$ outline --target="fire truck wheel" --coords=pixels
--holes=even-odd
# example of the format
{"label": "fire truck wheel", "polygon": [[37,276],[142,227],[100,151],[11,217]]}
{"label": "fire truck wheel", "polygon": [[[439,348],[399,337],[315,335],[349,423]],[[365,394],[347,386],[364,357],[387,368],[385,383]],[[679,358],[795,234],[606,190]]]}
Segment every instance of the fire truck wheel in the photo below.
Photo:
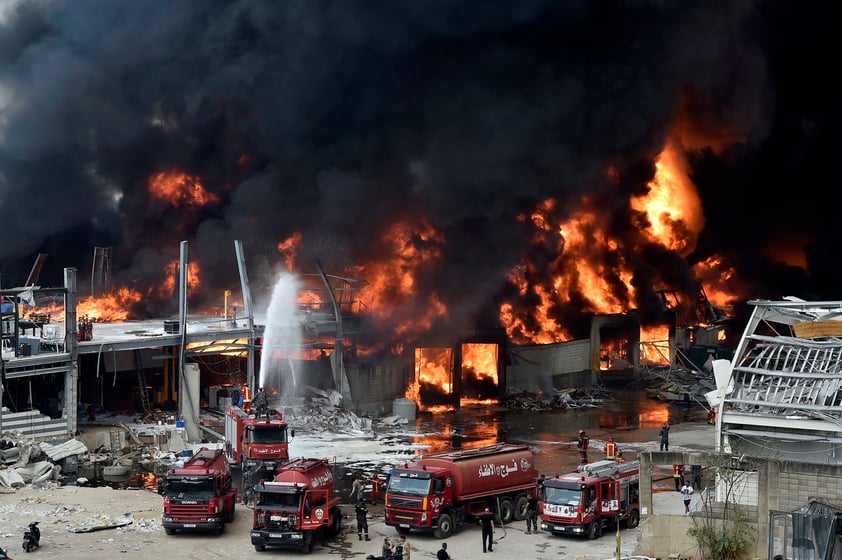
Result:
{"label": "fire truck wheel", "polygon": [[526,496],[519,496],[516,500],[514,508],[514,520],[521,521],[526,519],[526,511],[528,503],[528,500]]}
{"label": "fire truck wheel", "polygon": [[447,538],[452,534],[453,530],[453,521],[449,513],[444,513],[439,515],[437,527],[434,532],[434,536],[439,539]]}
{"label": "fire truck wheel", "polygon": [[306,542],[302,545],[301,549],[301,553],[308,554],[312,552],[312,548],[313,548],[312,542]]}
{"label": "fire truck wheel", "polygon": [[513,521],[515,514],[515,509],[513,504],[510,499],[502,499],[499,505],[499,517],[502,524],[509,524]]}
{"label": "fire truck wheel", "polygon": [[599,520],[593,522],[589,525],[588,532],[588,539],[593,540],[598,539],[602,533],[602,528]]}
{"label": "fire truck wheel", "polygon": [[176,531],[173,529],[169,528],[165,528],[165,533],[168,535],[174,535]]}
{"label": "fire truck wheel", "polygon": [[332,522],[330,527],[328,531],[328,536],[332,538],[338,536],[341,532],[341,527],[342,515],[338,508],[332,512]]}
{"label": "fire truck wheel", "polygon": [[262,552],[266,550],[266,546],[263,544],[255,544],[254,547],[257,552]]}
{"label": "fire truck wheel", "polygon": [[632,510],[629,514],[627,521],[627,528],[636,528],[639,524],[639,510]]}

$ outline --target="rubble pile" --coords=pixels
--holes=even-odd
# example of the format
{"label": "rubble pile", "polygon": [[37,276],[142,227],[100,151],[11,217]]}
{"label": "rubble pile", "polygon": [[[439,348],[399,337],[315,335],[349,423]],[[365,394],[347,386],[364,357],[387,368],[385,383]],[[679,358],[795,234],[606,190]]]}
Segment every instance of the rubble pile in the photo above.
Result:
{"label": "rubble pile", "polygon": [[511,410],[519,410],[540,411],[562,409],[594,408],[609,400],[613,400],[608,390],[598,387],[586,387],[584,388],[570,388],[562,390],[555,389],[552,395],[541,391],[537,392],[520,391],[507,395],[502,404]]}

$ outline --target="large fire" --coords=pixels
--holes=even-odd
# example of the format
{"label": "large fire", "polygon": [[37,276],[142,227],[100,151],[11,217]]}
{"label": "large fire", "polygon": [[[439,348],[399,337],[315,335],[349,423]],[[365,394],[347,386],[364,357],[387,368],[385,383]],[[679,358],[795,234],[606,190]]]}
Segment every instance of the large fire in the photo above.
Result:
{"label": "large fire", "polygon": [[[655,161],[655,173],[646,193],[630,197],[627,203],[637,217],[638,241],[620,238],[610,226],[608,213],[601,210],[599,199],[584,195],[573,212],[569,203],[547,198],[518,219],[531,228],[533,253],[524,253],[519,263],[508,273],[509,295],[499,303],[498,318],[511,342],[524,345],[565,342],[574,338],[576,331],[566,320],[565,308],[575,309],[578,314],[624,314],[634,309],[639,287],[635,285],[633,261],[638,248],[630,243],[650,243],[685,257],[693,252],[705,223],[700,200],[690,176],[680,140],[687,134],[674,134]],[[441,261],[447,238],[419,216],[388,224],[381,234],[379,256],[339,272],[347,277],[364,280],[354,286],[357,309],[382,332],[390,333],[379,342],[355,349],[363,355],[388,351],[399,353],[430,331],[435,322],[448,317],[448,309],[436,290],[419,294],[420,275]],[[453,405],[454,390],[464,397],[483,403],[493,396],[499,378],[500,350],[499,344],[463,344],[455,353],[453,348],[415,348],[416,376],[406,395],[417,401],[431,401],[430,407]],[[175,206],[202,206],[216,202],[218,197],[205,189],[199,179],[179,172],[155,173],[147,183],[150,194]],[[130,308],[143,297],[140,291],[122,286],[108,294],[80,302],[79,313],[95,321],[119,321],[131,319]],[[733,286],[733,270],[718,256],[695,265],[694,272],[708,287],[707,298],[713,306],[729,306],[735,299],[725,286]],[[662,361],[670,336],[665,325],[643,325],[640,332],[643,360]],[[278,255],[287,269],[295,273],[304,238],[299,232],[277,243]],[[169,298],[174,291],[178,262],[173,260],[163,272],[164,282],[148,291],[160,298]],[[617,340],[601,347],[600,366],[625,356],[628,341]],[[311,291],[301,291],[299,305],[302,310],[319,308],[327,300]],[[191,261],[188,273],[188,297],[200,291],[200,264]],[[618,180],[616,169],[607,169],[606,177]],[[677,299],[692,298],[695,294],[680,294]]]}

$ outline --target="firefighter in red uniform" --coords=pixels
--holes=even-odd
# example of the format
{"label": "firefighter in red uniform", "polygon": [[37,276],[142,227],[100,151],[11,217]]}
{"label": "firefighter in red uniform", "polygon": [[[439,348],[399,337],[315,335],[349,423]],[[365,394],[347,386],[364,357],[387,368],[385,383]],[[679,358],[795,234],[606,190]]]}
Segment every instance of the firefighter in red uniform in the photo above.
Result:
{"label": "firefighter in red uniform", "polygon": [[588,454],[589,438],[584,430],[579,430],[579,435],[577,445],[577,449],[579,453],[580,459],[581,464],[588,464]]}
{"label": "firefighter in red uniform", "polygon": [[715,408],[711,407],[708,412],[707,416],[708,424],[715,424],[716,416],[716,412]]}
{"label": "firefighter in red uniform", "polygon": [[684,464],[673,464],[673,475],[676,491],[680,493],[684,480]]}
{"label": "firefighter in red uniform", "polygon": [[377,472],[372,472],[370,476],[371,486],[371,503],[375,504],[379,501],[381,494],[382,490],[383,482],[380,478]]}
{"label": "firefighter in red uniform", "polygon": [[605,446],[605,452],[607,460],[615,460],[617,456],[618,448],[613,436],[609,436]]}
{"label": "firefighter in red uniform", "polygon": [[247,414],[251,414],[252,393],[248,383],[243,383],[241,390],[241,407]]}

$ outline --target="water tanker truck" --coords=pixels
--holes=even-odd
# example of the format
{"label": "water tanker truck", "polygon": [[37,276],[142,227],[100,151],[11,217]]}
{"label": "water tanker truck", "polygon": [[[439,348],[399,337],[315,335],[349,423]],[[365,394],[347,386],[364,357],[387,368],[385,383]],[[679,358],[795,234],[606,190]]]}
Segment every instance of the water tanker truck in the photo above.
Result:
{"label": "water tanker truck", "polygon": [[338,535],[341,529],[342,514],[339,505],[341,500],[335,493],[335,478],[327,459],[302,459],[296,459],[277,468],[274,478],[270,481],[261,480],[255,487],[255,504],[253,512],[253,527],[250,534],[252,543],[256,551],[263,551],[268,546],[295,548],[306,553],[311,552],[314,541]]}
{"label": "water tanker truck", "polygon": [[437,453],[423,456],[414,462],[395,467],[389,474],[386,486],[385,504],[385,524],[396,528],[399,533],[406,534],[412,530],[431,531],[439,539],[447,538],[462,524],[475,522],[485,507],[489,507],[503,524],[525,519],[528,496],[536,492],[538,475],[533,454],[529,447],[504,443],[480,448]]}

